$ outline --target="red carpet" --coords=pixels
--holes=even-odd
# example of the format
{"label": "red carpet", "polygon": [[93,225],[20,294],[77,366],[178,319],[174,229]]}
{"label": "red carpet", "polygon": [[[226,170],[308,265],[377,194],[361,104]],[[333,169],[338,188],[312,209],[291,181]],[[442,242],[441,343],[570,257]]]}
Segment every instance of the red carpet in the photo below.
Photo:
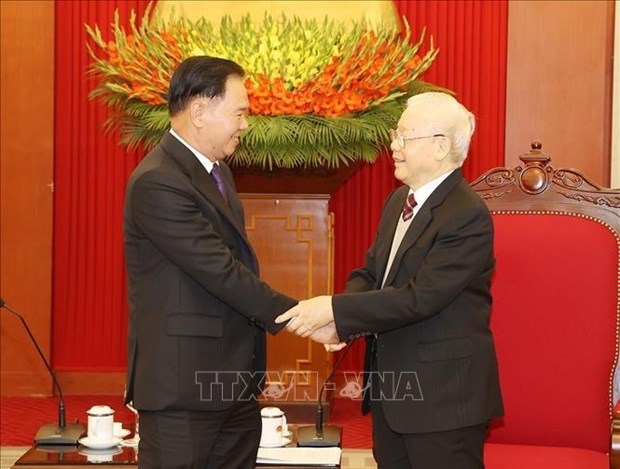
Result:
{"label": "red carpet", "polygon": [[[57,422],[58,414],[58,397],[2,397],[0,401],[0,446],[26,446],[31,445],[37,429],[44,424]],[[332,401],[332,417],[329,423],[337,424],[343,427],[343,447],[350,448],[371,448],[371,423],[370,416],[361,416],[359,401],[339,398]],[[65,396],[66,420],[68,424],[78,419],[86,424],[86,411],[94,405],[105,404],[115,409],[115,421],[133,422],[133,414],[123,405],[121,396]]]}
{"label": "red carpet", "polygon": [[332,409],[330,423],[341,426],[343,429],[342,447],[347,448],[372,448],[372,429],[371,414],[364,416],[361,413],[361,403],[347,398],[338,398],[332,400]]}

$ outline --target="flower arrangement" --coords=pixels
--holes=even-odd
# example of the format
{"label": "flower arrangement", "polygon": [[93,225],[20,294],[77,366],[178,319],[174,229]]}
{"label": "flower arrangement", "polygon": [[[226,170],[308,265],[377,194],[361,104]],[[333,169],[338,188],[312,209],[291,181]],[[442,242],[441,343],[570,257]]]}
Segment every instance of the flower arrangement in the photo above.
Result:
{"label": "flower arrangement", "polygon": [[356,160],[373,161],[381,148],[389,145],[388,130],[394,127],[402,111],[406,98],[418,92],[439,88],[418,79],[431,64],[439,51],[431,44],[427,53],[420,58],[418,51],[424,40],[424,33],[414,45],[408,25],[404,34],[386,27],[371,29],[364,23],[349,25],[341,22],[265,16],[262,24],[253,25],[248,14],[237,23],[225,16],[218,27],[203,18],[197,21],[174,17],[168,21],[150,20],[148,8],[139,24],[132,13],[129,33],[120,26],[118,12],[112,25],[113,40],[105,42],[97,25],[85,28],[98,50],[87,44],[92,60],[89,71],[97,77],[98,84],[90,96],[101,99],[116,111],[106,123],[108,130],[121,130],[121,143],[131,147],[142,144],[148,149],[157,143],[169,126],[166,98],[168,85],[174,69],[184,58],[196,55],[209,55],[231,59],[244,67],[250,107],[248,119],[250,126],[230,161],[231,165],[287,168],[336,167]]}

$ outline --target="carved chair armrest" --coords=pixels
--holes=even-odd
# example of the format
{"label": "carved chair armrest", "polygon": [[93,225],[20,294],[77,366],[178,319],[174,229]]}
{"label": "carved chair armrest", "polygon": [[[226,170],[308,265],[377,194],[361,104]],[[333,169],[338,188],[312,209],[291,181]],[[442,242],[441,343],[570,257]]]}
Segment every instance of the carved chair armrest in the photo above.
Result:
{"label": "carved chair armrest", "polygon": [[610,469],[620,469],[620,400],[613,409],[612,414],[611,437],[610,464]]}

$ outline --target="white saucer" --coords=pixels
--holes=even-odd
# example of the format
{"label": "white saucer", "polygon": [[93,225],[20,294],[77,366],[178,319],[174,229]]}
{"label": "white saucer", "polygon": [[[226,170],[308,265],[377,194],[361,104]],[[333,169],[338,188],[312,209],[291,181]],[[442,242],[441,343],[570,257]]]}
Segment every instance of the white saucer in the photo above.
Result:
{"label": "white saucer", "polygon": [[116,433],[114,433],[114,437],[117,438],[123,438],[131,434],[131,431],[127,429],[121,429],[121,431]]}
{"label": "white saucer", "polygon": [[112,448],[100,449],[82,448],[79,450],[79,454],[90,456],[111,456],[120,454],[124,451],[118,447],[110,447]]}
{"label": "white saucer", "polygon": [[112,448],[116,446],[121,442],[121,438],[114,437],[108,441],[104,441],[93,439],[88,438],[90,437],[83,437],[77,441],[82,445],[88,448],[95,449],[101,449]]}
{"label": "white saucer", "polygon": [[291,443],[291,439],[289,438],[283,437],[279,443],[273,444],[261,444],[258,446],[265,448],[275,448],[282,447],[286,446]]}

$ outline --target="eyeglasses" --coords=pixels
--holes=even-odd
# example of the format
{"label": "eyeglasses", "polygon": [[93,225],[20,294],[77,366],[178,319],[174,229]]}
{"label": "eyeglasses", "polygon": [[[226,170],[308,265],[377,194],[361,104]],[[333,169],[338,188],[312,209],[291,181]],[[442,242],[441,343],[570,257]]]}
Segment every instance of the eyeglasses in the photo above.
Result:
{"label": "eyeglasses", "polygon": [[392,141],[397,143],[400,150],[404,149],[407,141],[421,139],[437,137],[446,137],[442,134],[438,134],[426,136],[412,137],[407,138],[402,135],[398,130],[390,130],[389,132]]}

